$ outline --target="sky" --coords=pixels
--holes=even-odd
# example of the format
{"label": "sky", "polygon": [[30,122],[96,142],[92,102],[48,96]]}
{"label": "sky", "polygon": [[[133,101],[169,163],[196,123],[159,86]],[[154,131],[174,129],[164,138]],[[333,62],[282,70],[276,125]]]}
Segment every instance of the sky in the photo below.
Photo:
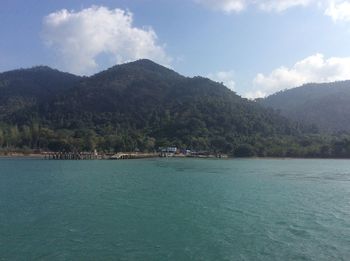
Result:
{"label": "sky", "polygon": [[329,82],[350,79],[350,0],[108,0],[96,1],[86,0],[0,0],[0,72],[39,65],[45,65],[79,75],[91,75],[114,65],[146,58],[166,66],[186,76],[203,76],[223,83],[241,96],[249,98],[263,97],[285,89],[296,87],[309,82]]}

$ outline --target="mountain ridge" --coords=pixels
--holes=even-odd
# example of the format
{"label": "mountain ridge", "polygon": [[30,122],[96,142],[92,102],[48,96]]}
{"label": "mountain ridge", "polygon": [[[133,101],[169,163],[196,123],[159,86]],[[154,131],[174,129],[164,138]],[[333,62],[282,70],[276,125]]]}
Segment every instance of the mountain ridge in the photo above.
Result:
{"label": "mountain ridge", "polygon": [[279,92],[269,96],[263,99],[259,99],[257,102],[266,107],[269,107],[279,111],[284,116],[294,121],[298,121],[302,123],[306,123],[313,124],[319,127],[320,130],[328,133],[339,132],[350,132],[350,80],[345,81],[340,81],[329,83],[311,83],[295,88]]}
{"label": "mountain ridge", "polygon": [[[328,156],[332,154],[335,142],[329,137],[321,137],[312,128],[289,120],[269,108],[265,108],[258,103],[241,97],[223,85],[203,77],[185,77],[172,70],[148,60],[142,60],[115,66],[89,77],[80,77],[42,67],[29,71],[37,76],[28,78],[14,77],[6,80],[15,82],[20,78],[20,85],[6,89],[7,94],[0,103],[1,110],[0,127],[0,148],[35,148],[56,151],[79,151],[96,149],[109,152],[138,150],[143,151],[153,151],[165,146],[173,146],[194,150],[218,152],[238,156]],[[17,93],[13,96],[11,91],[25,88],[29,86],[28,93],[22,96]],[[61,90],[54,92],[39,92],[46,88]],[[15,96],[18,101],[16,106],[12,101]],[[9,86],[3,84],[1,92]],[[51,72],[55,77],[51,79]],[[61,78],[57,82],[56,77]]]}

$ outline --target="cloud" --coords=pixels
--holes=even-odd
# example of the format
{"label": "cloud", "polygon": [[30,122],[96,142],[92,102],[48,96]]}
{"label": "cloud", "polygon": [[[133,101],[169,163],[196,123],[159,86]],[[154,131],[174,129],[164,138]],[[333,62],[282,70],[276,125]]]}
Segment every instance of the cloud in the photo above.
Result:
{"label": "cloud", "polygon": [[350,21],[350,0],[193,0],[195,2],[213,10],[221,11],[227,14],[240,12],[249,7],[254,7],[266,12],[274,12],[279,13],[291,8],[298,7],[302,7],[313,6],[325,11],[324,12],[325,15],[331,17],[334,22],[341,21]]}
{"label": "cloud", "polygon": [[257,3],[260,9],[266,11],[270,11],[281,12],[293,7],[302,6],[307,6],[312,3],[316,1],[313,0],[268,0],[264,1],[255,1],[253,2]]}
{"label": "cloud", "polygon": [[90,74],[99,70],[103,63],[104,67],[109,66],[142,58],[148,58],[165,65],[169,65],[171,59],[167,55],[163,46],[159,45],[156,33],[152,28],[138,28],[133,25],[133,14],[128,11],[117,9],[111,9],[101,6],[94,6],[77,12],[64,9],[50,14],[43,18],[43,37],[46,44],[57,52],[61,58],[62,66],[69,71],[78,74]]}
{"label": "cloud", "polygon": [[258,91],[254,91],[246,92],[244,96],[245,98],[253,100],[253,99],[265,97],[266,95],[267,94],[261,91],[257,90]]}
{"label": "cloud", "polygon": [[248,6],[254,6],[264,11],[268,11],[281,12],[287,9],[298,6],[306,6],[316,1],[314,0],[256,0],[196,0],[194,1],[214,10],[222,11],[228,14],[235,12],[239,12],[243,10]]}
{"label": "cloud", "polygon": [[350,21],[350,1],[343,1],[331,0],[328,7],[325,11],[325,15],[330,16],[334,22],[341,21]]}
{"label": "cloud", "polygon": [[212,73],[208,75],[208,78],[212,79],[214,81],[222,83],[227,87],[232,90],[236,89],[235,88],[234,73],[234,71],[219,71],[221,72]]}
{"label": "cloud", "polygon": [[296,87],[308,83],[312,83],[331,82],[350,79],[350,57],[332,57],[327,59],[321,54],[315,54],[304,59],[296,63],[290,68],[283,66],[274,70],[267,75],[260,73],[253,79],[254,90],[246,93],[245,97],[253,98],[262,97],[284,89]]}
{"label": "cloud", "polygon": [[239,12],[243,10],[245,8],[247,0],[196,0],[194,1],[214,10],[217,10],[222,11],[228,14],[234,12]]}

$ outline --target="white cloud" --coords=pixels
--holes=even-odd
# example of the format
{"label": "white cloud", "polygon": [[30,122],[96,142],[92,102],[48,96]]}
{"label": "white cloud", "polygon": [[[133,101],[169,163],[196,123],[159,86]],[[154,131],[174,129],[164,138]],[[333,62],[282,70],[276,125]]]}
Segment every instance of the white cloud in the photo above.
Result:
{"label": "white cloud", "polygon": [[255,6],[264,11],[270,11],[281,12],[287,9],[298,6],[306,6],[316,1],[317,0],[196,0],[194,1],[214,10],[218,10],[227,13],[239,12],[243,10],[250,5]]}
{"label": "white cloud", "polygon": [[196,0],[194,1],[214,10],[217,10],[222,11],[226,13],[239,12],[243,10],[245,8],[247,0]]}
{"label": "white cloud", "polygon": [[221,72],[212,73],[208,75],[208,78],[212,79],[214,81],[222,83],[227,87],[232,90],[236,89],[235,88],[234,73],[234,71],[219,71]]}
{"label": "white cloud", "polygon": [[62,66],[70,72],[81,74],[89,74],[101,69],[99,62],[102,57],[108,57],[106,62],[108,66],[142,58],[148,58],[165,65],[169,65],[170,59],[165,52],[164,48],[157,43],[157,36],[152,28],[138,28],[133,25],[133,16],[130,12],[119,9],[111,9],[101,6],[94,6],[77,12],[64,9],[50,14],[45,17],[43,21],[43,37],[47,45],[57,51],[61,58]]}
{"label": "white cloud", "polygon": [[325,11],[325,15],[330,16],[334,22],[341,21],[350,21],[350,1],[343,0],[341,1],[335,0],[331,0],[328,7]]}
{"label": "white cloud", "polygon": [[257,91],[246,92],[244,96],[245,98],[253,100],[253,99],[265,97],[266,95],[267,94],[261,91],[257,90]]}
{"label": "white cloud", "polygon": [[271,0],[257,1],[258,0],[254,1],[258,5],[261,10],[268,11],[272,11],[281,12],[293,7],[302,6],[307,6],[312,3],[316,1],[312,0]]}
{"label": "white cloud", "polygon": [[313,82],[313,83],[330,82],[350,79],[350,57],[332,57],[327,59],[321,54],[315,54],[304,59],[296,63],[290,68],[288,68],[283,66],[274,70],[270,74],[266,75],[259,73],[253,81],[254,90],[246,94],[245,96],[251,98],[259,97],[271,94],[278,91],[299,86],[303,84]]}
{"label": "white cloud", "polygon": [[331,17],[333,21],[350,21],[350,0],[192,0],[199,4],[201,4],[213,10],[222,11],[227,14],[240,12],[249,7],[254,7],[266,12],[275,12],[279,13],[291,8],[298,7],[302,7],[313,6],[322,10],[324,10],[324,15]]}

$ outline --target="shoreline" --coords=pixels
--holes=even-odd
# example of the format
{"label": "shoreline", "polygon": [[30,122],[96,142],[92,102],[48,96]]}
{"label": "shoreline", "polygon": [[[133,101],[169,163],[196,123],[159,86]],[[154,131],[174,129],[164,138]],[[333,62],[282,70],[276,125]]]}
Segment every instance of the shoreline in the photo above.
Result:
{"label": "shoreline", "polygon": [[0,158],[43,158],[45,157],[44,154],[38,153],[20,153],[14,152],[10,152],[5,154],[0,154]]}
{"label": "shoreline", "polygon": [[[159,158],[165,158],[169,159],[174,158],[179,159],[177,158],[186,159],[221,159],[225,160],[230,159],[244,159],[267,160],[350,160],[350,158],[336,158],[304,157],[247,157],[231,157],[229,156],[220,158],[213,155],[207,156],[196,156],[176,155],[167,157],[163,157],[157,154],[151,153],[140,153],[140,156],[136,153],[124,153],[132,156],[133,157],[123,158],[116,158],[112,156],[100,155],[100,158],[94,159],[92,160],[117,160],[136,159]],[[0,153],[0,159],[22,158],[25,159],[45,159],[48,152],[40,153],[27,153],[11,152],[5,153]],[[55,159],[58,160],[65,160],[63,159]],[[55,160],[54,158],[49,160]]]}

